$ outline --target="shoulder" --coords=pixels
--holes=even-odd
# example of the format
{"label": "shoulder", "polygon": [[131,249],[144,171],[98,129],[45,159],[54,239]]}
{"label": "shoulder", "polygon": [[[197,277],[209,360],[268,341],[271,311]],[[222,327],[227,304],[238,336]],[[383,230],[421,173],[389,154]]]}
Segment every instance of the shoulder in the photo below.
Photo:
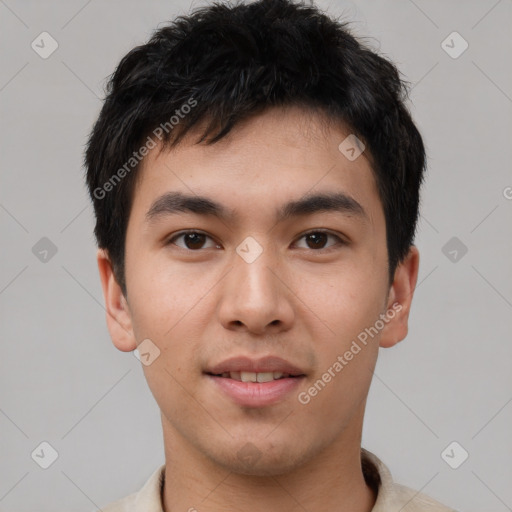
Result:
{"label": "shoulder", "polygon": [[454,509],[446,506],[425,494],[395,482],[388,467],[374,454],[364,449],[361,450],[363,472],[368,484],[372,486],[377,493],[377,498],[372,512],[456,512]]}
{"label": "shoulder", "polygon": [[396,503],[402,507],[401,512],[456,512],[451,508],[446,506],[429,496],[397,483],[393,483],[394,498]]}

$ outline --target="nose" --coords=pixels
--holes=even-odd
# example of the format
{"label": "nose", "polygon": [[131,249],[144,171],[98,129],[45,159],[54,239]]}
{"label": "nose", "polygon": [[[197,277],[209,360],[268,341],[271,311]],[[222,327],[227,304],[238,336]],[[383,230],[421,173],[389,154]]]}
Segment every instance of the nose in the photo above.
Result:
{"label": "nose", "polygon": [[293,297],[292,287],[287,276],[270,251],[264,250],[255,261],[247,261],[235,253],[232,269],[222,281],[220,304],[218,310],[220,321],[225,328],[231,330],[249,331],[256,334],[271,334],[290,329],[294,320]]}

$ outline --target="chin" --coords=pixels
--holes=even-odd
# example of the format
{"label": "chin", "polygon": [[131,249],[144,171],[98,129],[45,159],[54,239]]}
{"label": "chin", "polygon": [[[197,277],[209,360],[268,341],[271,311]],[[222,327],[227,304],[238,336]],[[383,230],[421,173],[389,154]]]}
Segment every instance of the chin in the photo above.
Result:
{"label": "chin", "polygon": [[[258,446],[254,443],[248,441],[237,450],[234,457],[232,455],[233,451],[228,454],[217,454],[213,458],[214,462],[231,472],[242,475],[267,477],[281,475],[289,473],[302,463],[304,458],[308,458],[306,454],[295,452],[292,447],[280,448],[275,446],[272,448],[263,448]],[[302,450],[298,446],[296,450]]]}

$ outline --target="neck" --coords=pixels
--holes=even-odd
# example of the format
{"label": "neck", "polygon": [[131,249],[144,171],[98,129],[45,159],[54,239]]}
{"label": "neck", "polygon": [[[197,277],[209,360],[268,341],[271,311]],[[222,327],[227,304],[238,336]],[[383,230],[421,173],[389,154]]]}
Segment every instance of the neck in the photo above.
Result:
{"label": "neck", "polygon": [[306,461],[302,461],[286,473],[268,476],[257,476],[237,473],[220,465],[200,452],[175,430],[162,415],[166,459],[165,478],[162,500],[165,512],[185,511],[194,512],[231,512],[238,509],[247,512],[267,512],[273,510],[292,512],[311,510],[318,512],[336,511],[371,512],[376,500],[376,494],[365,481],[361,464],[361,441],[362,419],[359,425],[346,429],[341,437],[332,443],[324,450]]}

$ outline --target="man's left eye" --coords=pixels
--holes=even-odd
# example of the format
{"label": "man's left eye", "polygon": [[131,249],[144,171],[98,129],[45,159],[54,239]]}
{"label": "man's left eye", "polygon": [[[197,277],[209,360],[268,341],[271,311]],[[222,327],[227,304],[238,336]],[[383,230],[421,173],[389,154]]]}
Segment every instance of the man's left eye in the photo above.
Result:
{"label": "man's left eye", "polygon": [[[345,242],[338,236],[332,233],[324,231],[312,231],[301,236],[299,239],[305,238],[307,240],[308,248],[315,249],[322,249],[331,247],[334,245],[343,245]],[[329,237],[331,237],[337,240],[337,243],[330,245],[332,246],[325,247],[323,246],[326,242]]]}

